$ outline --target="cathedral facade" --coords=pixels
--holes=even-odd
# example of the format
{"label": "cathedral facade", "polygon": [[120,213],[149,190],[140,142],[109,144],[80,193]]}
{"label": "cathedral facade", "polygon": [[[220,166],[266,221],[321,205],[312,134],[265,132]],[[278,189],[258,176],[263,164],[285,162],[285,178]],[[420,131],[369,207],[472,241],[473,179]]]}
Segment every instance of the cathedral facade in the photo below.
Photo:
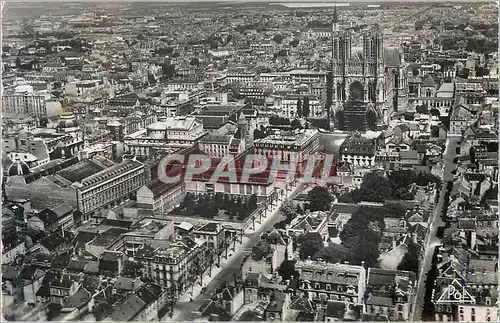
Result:
{"label": "cathedral facade", "polygon": [[[370,129],[374,130],[377,123],[384,122],[388,120],[395,102],[392,98],[396,92],[392,84],[399,83],[398,77],[401,73],[400,68],[400,59],[392,63],[396,69],[395,72],[388,68],[385,55],[387,51],[384,48],[382,32],[375,26],[372,30],[362,33],[362,48],[353,48],[353,32],[349,30],[340,30],[337,12],[335,8],[332,30],[332,52],[331,71],[329,83],[329,92],[331,108],[335,117],[336,127],[345,130],[351,130],[364,131]],[[390,92],[390,98],[386,95]],[[392,78],[392,82],[387,81]],[[387,104],[388,98],[390,102]]]}

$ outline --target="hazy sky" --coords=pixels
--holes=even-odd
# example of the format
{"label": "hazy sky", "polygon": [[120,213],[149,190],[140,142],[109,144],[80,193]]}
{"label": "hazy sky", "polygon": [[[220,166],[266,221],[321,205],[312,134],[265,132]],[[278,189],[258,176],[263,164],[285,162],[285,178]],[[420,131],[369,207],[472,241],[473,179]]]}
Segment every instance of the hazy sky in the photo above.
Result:
{"label": "hazy sky", "polygon": [[291,3],[296,3],[313,2],[317,3],[321,2],[332,3],[346,3],[350,2],[355,3],[371,3],[375,4],[391,2],[445,2],[449,3],[458,2],[462,3],[465,2],[498,2],[493,0],[488,1],[486,0],[454,0],[450,1],[436,0],[384,0],[380,1],[374,0],[373,1],[367,0],[350,0],[346,1],[338,0],[124,0],[104,0],[100,1],[92,0],[50,0],[46,1],[40,0],[7,0],[7,6],[9,2],[16,3],[33,3],[56,2],[93,2],[97,3],[116,2],[128,3],[133,2],[159,2],[170,3],[193,2],[235,3],[256,2],[278,3],[282,2]]}

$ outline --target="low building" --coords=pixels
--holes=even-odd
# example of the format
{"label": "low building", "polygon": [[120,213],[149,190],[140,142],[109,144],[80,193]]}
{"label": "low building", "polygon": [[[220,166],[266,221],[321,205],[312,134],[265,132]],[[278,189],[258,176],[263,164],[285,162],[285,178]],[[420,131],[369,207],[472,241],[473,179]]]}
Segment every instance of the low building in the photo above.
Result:
{"label": "low building", "polygon": [[141,187],[137,192],[137,208],[146,214],[157,215],[162,215],[167,213],[182,202],[185,194],[185,187],[183,183],[165,183],[157,179]]}
{"label": "low building", "polygon": [[319,234],[322,238],[324,242],[329,241],[328,220],[328,213],[321,211],[314,212],[299,216],[293,219],[288,228],[288,235],[297,237],[304,234],[311,233],[315,233]]}
{"label": "low building", "polygon": [[291,259],[292,255],[292,239],[285,233],[283,231],[273,230],[273,231],[263,234],[258,244],[252,248],[252,252],[242,266],[242,276],[244,280],[250,273],[255,274],[260,274],[267,278],[271,278],[282,263],[283,261]]}
{"label": "low building", "polygon": [[213,251],[215,255],[219,255],[223,250],[226,246],[226,231],[224,227],[221,223],[215,222],[210,222],[193,229],[192,233],[195,238],[205,241],[207,248]]}
{"label": "low building", "polygon": [[70,231],[73,227],[73,215],[74,209],[70,205],[64,204],[59,205],[50,209],[46,209],[28,219],[28,227],[35,230],[48,232],[52,233],[61,229],[65,231]]}

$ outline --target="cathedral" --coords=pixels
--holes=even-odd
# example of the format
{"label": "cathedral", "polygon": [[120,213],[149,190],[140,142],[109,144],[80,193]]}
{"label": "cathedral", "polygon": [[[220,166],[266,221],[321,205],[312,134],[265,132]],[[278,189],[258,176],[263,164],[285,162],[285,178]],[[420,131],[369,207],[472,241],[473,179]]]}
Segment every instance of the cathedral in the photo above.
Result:
{"label": "cathedral", "polygon": [[391,52],[389,62],[385,56],[388,52],[383,46],[383,35],[376,25],[372,30],[362,33],[362,48],[353,47],[353,31],[349,29],[340,31],[337,11],[335,7],[332,28],[332,49],[331,72],[328,82],[327,95],[328,104],[335,117],[336,128],[351,131],[358,131],[375,130],[377,124],[386,122],[393,110],[397,109],[399,97],[403,96],[403,83],[400,76],[404,75],[402,68],[402,54]]}

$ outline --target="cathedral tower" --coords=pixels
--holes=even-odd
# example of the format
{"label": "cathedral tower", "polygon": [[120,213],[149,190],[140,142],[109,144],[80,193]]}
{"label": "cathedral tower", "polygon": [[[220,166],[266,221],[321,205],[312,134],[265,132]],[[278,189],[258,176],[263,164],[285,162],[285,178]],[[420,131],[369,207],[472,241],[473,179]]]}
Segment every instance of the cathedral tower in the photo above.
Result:
{"label": "cathedral tower", "polygon": [[[383,36],[377,26],[368,32],[364,32],[361,41],[362,45],[360,49],[353,48],[352,30],[341,30],[336,6],[333,13],[332,33],[332,48],[331,79],[328,83],[327,97],[331,96],[331,105],[336,115],[342,114],[337,119],[345,120],[346,124],[338,127],[347,130],[358,130],[363,131],[368,126],[373,129],[373,114],[379,115],[378,110],[385,100],[384,83],[385,74],[384,65],[384,57]],[[371,126],[367,124],[366,115],[370,111],[370,122]]]}

